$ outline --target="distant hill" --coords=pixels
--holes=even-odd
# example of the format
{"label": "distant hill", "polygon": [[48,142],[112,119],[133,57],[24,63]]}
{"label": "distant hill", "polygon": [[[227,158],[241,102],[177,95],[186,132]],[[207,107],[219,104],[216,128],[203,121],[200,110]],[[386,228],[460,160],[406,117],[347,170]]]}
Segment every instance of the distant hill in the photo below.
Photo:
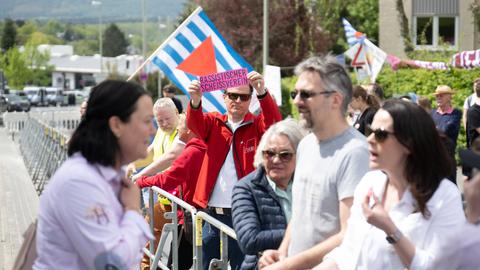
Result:
{"label": "distant hill", "polygon": [[[0,19],[9,18],[16,19],[48,19],[53,18],[58,20],[83,23],[94,22],[98,20],[99,12],[99,7],[91,4],[92,0],[0,0]],[[141,0],[96,0],[102,2],[101,10],[104,21],[137,21],[141,19]],[[169,17],[173,19],[177,17],[184,8],[184,4],[188,0],[145,0],[145,14],[147,18]]]}

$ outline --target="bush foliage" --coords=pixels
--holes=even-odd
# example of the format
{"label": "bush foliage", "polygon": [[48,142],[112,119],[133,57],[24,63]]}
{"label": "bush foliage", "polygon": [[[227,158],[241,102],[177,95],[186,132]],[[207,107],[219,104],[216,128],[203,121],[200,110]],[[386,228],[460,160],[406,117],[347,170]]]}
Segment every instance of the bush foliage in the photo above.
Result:
{"label": "bush foliage", "polygon": [[[464,101],[469,95],[473,93],[473,82],[475,78],[480,77],[480,68],[474,69],[461,69],[453,68],[449,70],[433,70],[404,68],[394,72],[389,66],[385,65],[382,70],[377,79],[377,83],[383,87],[386,97],[389,98],[413,92],[420,96],[428,97],[432,102],[432,107],[436,106],[434,93],[435,89],[438,85],[447,85],[454,89],[456,93],[453,97],[453,106],[462,110]],[[296,79],[296,77],[287,77],[282,79],[282,103],[281,112],[284,117],[289,116],[297,117],[298,113],[292,101],[289,97],[289,92],[293,90]],[[459,148],[465,148],[465,131],[462,126],[457,144]],[[351,73],[352,80],[355,84],[354,73]]]}

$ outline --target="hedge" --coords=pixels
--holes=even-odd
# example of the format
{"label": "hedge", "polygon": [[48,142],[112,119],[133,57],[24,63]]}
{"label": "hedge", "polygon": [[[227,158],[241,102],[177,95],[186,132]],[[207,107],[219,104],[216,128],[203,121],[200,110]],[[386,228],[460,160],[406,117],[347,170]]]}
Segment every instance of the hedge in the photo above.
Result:
{"label": "hedge", "polygon": [[[473,82],[475,78],[480,77],[480,68],[474,69],[461,69],[453,68],[449,70],[438,70],[416,69],[405,68],[394,71],[387,65],[385,65],[377,78],[377,82],[384,88],[386,98],[405,94],[409,92],[414,92],[419,96],[427,96],[432,102],[432,107],[436,106],[434,93],[435,89],[438,85],[448,85],[457,92],[453,97],[453,106],[459,109],[463,109],[463,104],[466,97],[473,93]],[[298,113],[289,96],[289,92],[293,90],[296,81],[296,77],[290,77],[282,78],[282,103],[281,112],[283,117],[289,116],[297,117]],[[457,144],[459,148],[465,147],[465,131],[462,125]],[[355,75],[351,73],[352,80],[355,82]]]}

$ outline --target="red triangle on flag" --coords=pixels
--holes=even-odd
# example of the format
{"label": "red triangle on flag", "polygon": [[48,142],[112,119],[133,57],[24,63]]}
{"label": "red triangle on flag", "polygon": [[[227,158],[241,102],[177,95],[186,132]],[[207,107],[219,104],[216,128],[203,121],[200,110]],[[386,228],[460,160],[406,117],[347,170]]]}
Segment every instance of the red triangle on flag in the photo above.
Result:
{"label": "red triangle on flag", "polygon": [[212,74],[217,73],[217,70],[215,58],[214,48],[211,36],[210,36],[202,42],[186,59],[177,66],[177,68],[187,73],[198,76],[203,76]]}

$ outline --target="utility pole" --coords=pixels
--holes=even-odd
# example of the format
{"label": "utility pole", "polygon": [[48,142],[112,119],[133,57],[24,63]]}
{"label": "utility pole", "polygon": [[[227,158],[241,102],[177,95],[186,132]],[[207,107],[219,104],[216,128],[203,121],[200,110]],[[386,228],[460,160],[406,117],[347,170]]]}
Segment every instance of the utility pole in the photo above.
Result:
{"label": "utility pole", "polygon": [[263,72],[265,72],[266,65],[268,65],[269,50],[268,35],[268,6],[269,8],[268,0],[263,0]]}
{"label": "utility pole", "polygon": [[97,0],[94,0],[90,3],[94,6],[99,6],[99,21],[98,25],[99,35],[99,43],[100,63],[100,75],[103,75],[103,37],[102,28],[103,20],[102,15],[103,17],[102,10],[102,2]]}
{"label": "utility pole", "polygon": [[[146,35],[145,26],[146,22],[145,13],[145,0],[141,0],[142,16],[142,55],[145,62],[146,58]],[[147,86],[146,80],[141,79],[144,88],[146,88],[146,84]],[[145,72],[145,67],[144,70],[143,72]]]}

